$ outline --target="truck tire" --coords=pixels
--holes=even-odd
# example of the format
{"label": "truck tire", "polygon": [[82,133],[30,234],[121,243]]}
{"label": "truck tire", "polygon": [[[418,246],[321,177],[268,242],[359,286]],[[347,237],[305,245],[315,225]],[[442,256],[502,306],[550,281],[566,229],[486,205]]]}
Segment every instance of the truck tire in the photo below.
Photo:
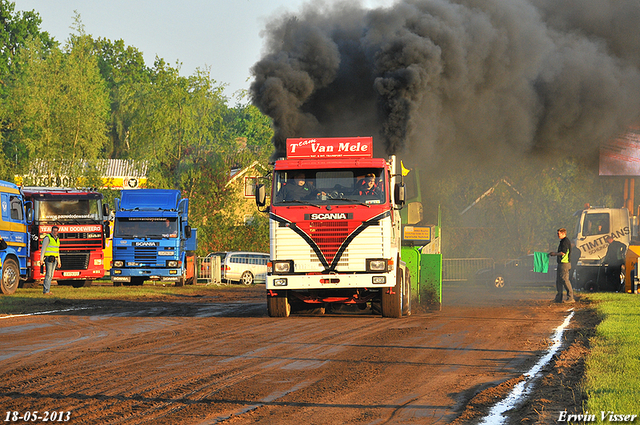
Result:
{"label": "truck tire", "polygon": [[124,285],[127,286],[141,286],[144,284],[145,278],[143,277],[131,277],[131,281],[129,282],[124,282]]}
{"label": "truck tire", "polygon": [[19,269],[18,265],[15,260],[11,258],[7,258],[4,263],[2,267],[2,276],[0,282],[0,290],[3,294],[8,295],[14,294],[18,288],[19,282]]}
{"label": "truck tire", "polygon": [[185,282],[185,278],[184,277],[180,277],[175,283],[176,288],[177,287],[181,287],[184,286]]}
{"label": "truck tire", "polygon": [[384,317],[401,318],[403,309],[403,294],[404,278],[402,270],[398,269],[396,273],[396,285],[392,288],[385,288],[382,290],[381,303],[382,316]]}
{"label": "truck tire", "polygon": [[405,273],[403,291],[403,306],[402,313],[405,317],[411,315],[412,300],[411,287],[411,278],[409,269],[405,269]]}
{"label": "truck tire", "polygon": [[284,290],[282,291],[278,291],[278,295],[274,296],[267,295],[267,303],[268,315],[271,317],[289,317],[291,310],[291,304],[288,298],[288,291]]}
{"label": "truck tire", "polygon": [[120,287],[122,286],[122,282],[120,282],[112,281],[112,285],[115,287]]}
{"label": "truck tire", "polygon": [[87,287],[91,287],[92,285],[92,280],[74,280],[76,281],[72,281],[72,285],[74,288]]}

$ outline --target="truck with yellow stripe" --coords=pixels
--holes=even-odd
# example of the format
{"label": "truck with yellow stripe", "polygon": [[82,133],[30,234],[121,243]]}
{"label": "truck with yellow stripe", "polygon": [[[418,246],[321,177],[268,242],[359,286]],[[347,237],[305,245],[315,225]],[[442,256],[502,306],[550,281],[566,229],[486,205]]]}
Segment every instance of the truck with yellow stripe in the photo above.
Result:
{"label": "truck with yellow stripe", "polygon": [[4,181],[0,181],[0,203],[1,207],[0,226],[0,268],[1,272],[0,293],[9,295],[15,293],[21,279],[26,279],[28,274],[27,263],[30,254],[29,235],[27,229],[27,214],[31,214],[28,203],[25,211],[25,202],[23,193],[17,185]]}

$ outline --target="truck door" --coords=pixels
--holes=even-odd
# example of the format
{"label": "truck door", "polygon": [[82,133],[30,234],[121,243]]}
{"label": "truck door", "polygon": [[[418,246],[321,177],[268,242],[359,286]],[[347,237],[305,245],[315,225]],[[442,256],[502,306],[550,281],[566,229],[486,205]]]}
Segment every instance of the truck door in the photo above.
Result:
{"label": "truck door", "polygon": [[605,236],[610,235],[615,239],[627,245],[629,244],[630,236],[629,219],[628,212],[625,208],[619,209],[602,209],[585,210],[581,218],[576,242],[581,251],[581,260],[599,260],[604,257],[607,249],[607,244],[605,240]]}
{"label": "truck door", "polygon": [[1,198],[2,218],[4,222],[9,224],[8,228],[4,228],[3,230],[8,230],[12,232],[25,232],[24,210],[21,196],[13,194],[2,193]]}

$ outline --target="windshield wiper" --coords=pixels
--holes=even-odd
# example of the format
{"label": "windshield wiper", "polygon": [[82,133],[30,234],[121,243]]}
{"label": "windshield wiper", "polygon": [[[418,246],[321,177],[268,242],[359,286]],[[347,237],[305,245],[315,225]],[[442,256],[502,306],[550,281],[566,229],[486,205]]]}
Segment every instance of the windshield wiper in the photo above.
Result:
{"label": "windshield wiper", "polygon": [[320,205],[317,205],[312,203],[308,201],[298,200],[284,200],[280,202],[283,203],[299,203],[312,206],[319,208],[321,208]]}
{"label": "windshield wiper", "polygon": [[338,201],[342,201],[353,202],[370,208],[370,205],[365,203],[364,202],[348,198],[333,198],[332,201],[336,200]]}

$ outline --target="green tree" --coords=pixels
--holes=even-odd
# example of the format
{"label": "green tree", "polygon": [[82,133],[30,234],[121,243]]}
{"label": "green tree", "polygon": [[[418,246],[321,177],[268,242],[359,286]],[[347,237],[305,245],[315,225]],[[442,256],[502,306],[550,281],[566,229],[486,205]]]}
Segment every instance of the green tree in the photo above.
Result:
{"label": "green tree", "polygon": [[142,52],[131,46],[126,46],[123,40],[112,41],[100,38],[94,41],[94,51],[98,59],[98,66],[109,90],[110,102],[109,141],[105,147],[105,156],[111,158],[118,158],[123,159],[128,158],[131,150],[129,134],[135,115],[137,89],[149,84],[152,75],[151,71],[145,64]]}
{"label": "green tree", "polygon": [[[592,168],[572,158],[555,158],[542,160],[532,159],[506,164],[502,168],[478,169],[464,173],[456,169],[429,180],[428,186],[432,189],[428,197],[442,205],[444,248],[444,255],[448,257],[492,257],[498,259],[515,258],[534,251],[546,251],[556,246],[555,229],[566,226],[571,237],[576,223],[575,212],[583,208],[586,203],[611,207],[622,207],[622,191],[620,182],[613,179],[602,179]],[[462,215],[464,210],[485,193],[489,193]]]}
{"label": "green tree", "polygon": [[42,21],[38,13],[34,11],[25,11],[15,12],[15,3],[5,0],[0,0],[0,93],[4,93],[9,76],[15,63],[15,58],[19,51],[24,48],[29,40],[36,43],[39,47],[46,51],[52,48],[56,45],[55,41],[51,38],[47,32],[41,31],[40,26]]}
{"label": "green tree", "polygon": [[19,55],[18,59],[24,66],[23,71],[12,79],[8,96],[9,115],[13,131],[10,138],[25,146],[30,161],[40,158],[44,168],[57,175],[78,176],[81,171],[77,164],[98,158],[106,141],[106,125],[109,107],[109,100],[104,81],[99,72],[96,58],[92,53],[92,42],[79,26],[79,34],[71,38],[64,51],[55,48],[50,51],[43,51],[41,47],[31,42]]}

